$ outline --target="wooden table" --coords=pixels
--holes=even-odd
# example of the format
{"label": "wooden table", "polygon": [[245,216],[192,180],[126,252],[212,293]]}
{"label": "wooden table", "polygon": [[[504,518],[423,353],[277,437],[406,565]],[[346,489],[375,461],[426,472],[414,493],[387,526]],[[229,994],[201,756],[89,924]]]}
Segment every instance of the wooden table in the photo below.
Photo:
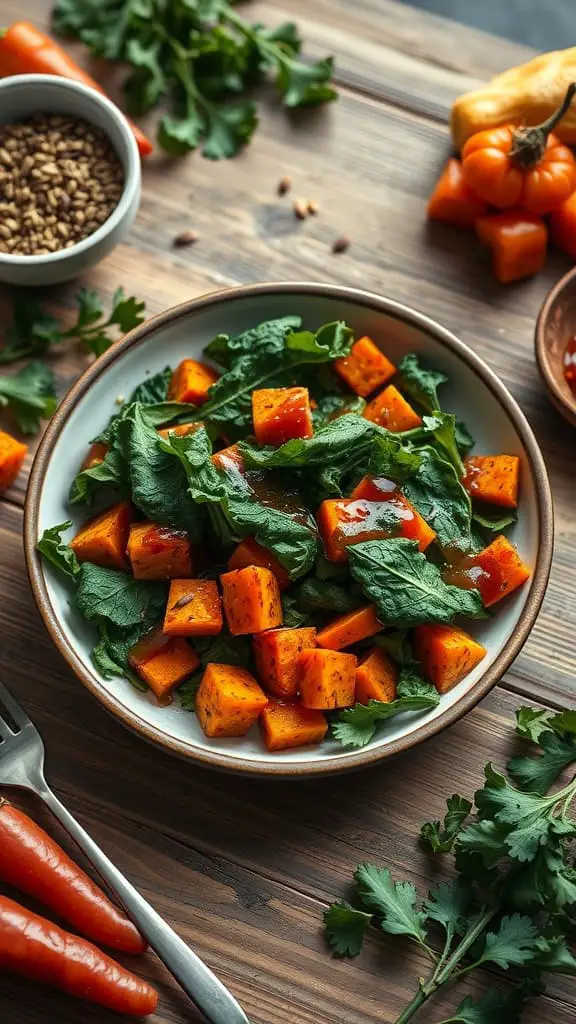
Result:
{"label": "wooden table", "polygon": [[[565,268],[558,257],[537,280],[507,288],[495,285],[477,245],[455,231],[425,225],[425,201],[449,148],[446,119],[452,98],[485,77],[530,56],[527,50],[387,0],[281,0],[251,5],[255,19],[276,23],[291,17],[299,22],[311,55],[334,51],[341,94],[337,105],[290,121],[271,101],[263,105],[261,127],[248,151],[236,160],[215,165],[196,156],[178,163],[157,156],[145,165],[143,205],[129,240],[83,282],[109,296],[120,283],[145,300],[149,314],[199,294],[244,281],[307,279],[362,286],[412,304],[449,327],[487,360],[521,403],[542,445],[554,490],[557,538],[553,570],[545,605],[528,643],[505,679],[464,721],[410,754],[358,774],[302,784],[227,778],[176,760],[136,739],[102,711],[69,671],[47,637],[33,601],[24,567],[21,532],[26,473],[0,504],[0,677],[13,688],[43,733],[48,752],[48,772],[57,792],[146,896],[235,992],[254,1024],[375,1024],[394,1020],[425,967],[398,942],[369,943],[365,954],[355,963],[331,961],[324,947],[319,924],[324,906],[342,895],[358,861],[373,859],[426,889],[430,870],[415,842],[420,822],[439,813],[452,791],[474,792],[488,758],[502,765],[511,749],[513,709],[530,699],[554,707],[574,703],[576,524],[574,516],[574,432],[550,406],[538,379],[531,348],[535,315],[549,286]],[[1,977],[2,1020],[9,1024],[113,1024],[114,1016]],[[139,966],[161,989],[161,1005],[153,1024],[199,1020],[152,955]],[[575,982],[557,981],[526,1018],[529,1022],[569,1024],[576,1012]],[[287,173],[294,179],[294,195],[317,199],[321,214],[302,223],[291,213],[291,199],[276,197],[276,182]],[[72,349],[53,359],[62,394],[85,365],[85,355]],[[185,225],[200,232],[198,245],[175,251],[171,240]],[[31,0],[25,16],[46,24],[50,0]],[[74,286],[49,294],[56,311],[65,314],[74,293]],[[421,1020],[438,1021],[456,1004],[454,993]],[[22,13],[18,0],[3,0],[2,22],[7,24]],[[331,255],[331,242],[342,233],[353,241],[347,254]]]}

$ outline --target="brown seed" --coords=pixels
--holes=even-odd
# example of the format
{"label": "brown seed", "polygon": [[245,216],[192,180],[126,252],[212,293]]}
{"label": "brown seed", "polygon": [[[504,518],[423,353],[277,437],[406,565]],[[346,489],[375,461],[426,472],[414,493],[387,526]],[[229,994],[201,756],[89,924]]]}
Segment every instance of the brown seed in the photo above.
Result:
{"label": "brown seed", "polygon": [[293,211],[295,215],[298,219],[303,220],[307,218],[308,214],[307,205],[305,201],[301,200],[296,200],[293,205]]}
{"label": "brown seed", "polygon": [[173,238],[173,245],[176,247],[183,247],[191,245],[198,241],[199,237],[198,233],[195,231],[190,229],[182,232]]}
{"label": "brown seed", "polygon": [[172,605],[171,610],[176,610],[184,607],[190,603],[194,600],[194,594],[191,593],[183,596]]}
{"label": "brown seed", "polygon": [[332,246],[332,252],[335,254],[343,253],[347,251],[351,244],[351,240],[346,236],[341,236],[335,240]]}
{"label": "brown seed", "polygon": [[308,200],[306,206],[307,204],[307,210],[308,214],[312,215],[316,215],[319,211],[319,207],[317,202],[313,200]]}
{"label": "brown seed", "polygon": [[281,196],[286,194],[291,189],[292,185],[292,179],[286,175],[278,181],[277,190],[277,194]]}

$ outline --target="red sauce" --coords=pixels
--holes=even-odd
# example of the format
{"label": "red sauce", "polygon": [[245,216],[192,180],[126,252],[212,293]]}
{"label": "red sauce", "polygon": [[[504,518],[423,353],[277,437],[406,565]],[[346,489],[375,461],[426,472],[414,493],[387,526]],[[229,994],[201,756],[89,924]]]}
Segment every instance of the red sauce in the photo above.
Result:
{"label": "red sauce", "polygon": [[186,539],[187,535],[184,531],[177,531],[162,527],[153,527],[142,537],[142,543],[149,549],[151,554],[158,555],[173,550],[175,538]]}
{"label": "red sauce", "polygon": [[369,475],[362,479],[352,493],[353,498],[362,498],[370,501],[374,501],[378,502],[387,501],[398,492],[398,487],[396,483],[384,477],[377,477]]}
{"label": "red sauce", "polygon": [[506,583],[500,562],[485,551],[478,554],[466,556],[457,563],[449,566],[441,572],[446,583],[455,585],[464,589],[478,589],[485,605],[490,606],[506,588]]}
{"label": "red sauce", "polygon": [[572,391],[576,394],[576,335],[569,340],[565,350],[563,362],[564,368],[564,375],[565,379]]}
{"label": "red sauce", "polygon": [[399,494],[398,496],[389,498],[385,503],[387,513],[392,509],[396,515],[397,523],[395,527],[384,529],[381,520],[381,507],[383,503],[360,499],[348,502],[340,508],[338,527],[335,537],[337,542],[342,546],[352,543],[357,543],[367,540],[395,536],[411,537],[414,533],[416,524],[416,518],[413,510]]}

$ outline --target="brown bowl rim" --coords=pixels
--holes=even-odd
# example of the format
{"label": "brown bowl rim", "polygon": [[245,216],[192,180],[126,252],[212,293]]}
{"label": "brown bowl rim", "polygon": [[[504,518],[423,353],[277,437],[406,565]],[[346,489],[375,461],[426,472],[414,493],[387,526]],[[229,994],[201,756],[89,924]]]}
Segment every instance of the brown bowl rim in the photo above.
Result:
{"label": "brown bowl rim", "polygon": [[[103,706],[132,731],[171,752],[204,765],[242,774],[279,777],[304,777],[332,774],[368,765],[408,750],[456,722],[475,706],[495,685],[520,651],[537,617],[546,589],[553,553],[553,509],[551,492],[544,460],[535,437],[519,406],[503,384],[484,361],[448,330],[426,315],[391,299],[365,290],[336,285],[294,282],[271,282],[238,286],[209,293],[177,305],[151,318],[131,331],[89,367],[67,393],[48,425],[33,462],[24,509],[24,544],[27,569],[36,602],[52,640],[74,673]],[[359,303],[365,308],[389,315],[431,334],[469,366],[491,391],[512,421],[526,451],[535,481],[539,537],[538,553],[527,599],[511,638],[472,690],[431,722],[384,746],[346,753],[325,761],[320,759],[304,763],[286,763],[280,757],[277,766],[246,758],[231,764],[229,755],[218,751],[190,750],[184,743],[167,736],[132,712],[127,712],[99,680],[86,669],[69,644],[49,598],[42,564],[36,549],[39,504],[52,449],[76,403],[111,364],[133,346],[143,344],[157,329],[217,303],[225,305],[241,298],[257,298],[268,294],[309,295]]]}
{"label": "brown bowl rim", "polygon": [[573,402],[569,402],[559,384],[556,376],[552,370],[545,338],[545,325],[550,317],[552,309],[561,294],[576,277],[576,266],[563,276],[552,288],[545,299],[538,314],[535,327],[535,356],[539,372],[548,392],[549,397],[556,408],[572,425],[576,426],[576,397]]}

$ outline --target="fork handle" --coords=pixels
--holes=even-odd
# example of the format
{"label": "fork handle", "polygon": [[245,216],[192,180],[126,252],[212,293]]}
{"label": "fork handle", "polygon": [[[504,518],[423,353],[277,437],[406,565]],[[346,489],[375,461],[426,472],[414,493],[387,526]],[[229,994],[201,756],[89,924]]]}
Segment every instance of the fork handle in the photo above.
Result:
{"label": "fork handle", "polygon": [[117,896],[132,920],[173,976],[211,1024],[250,1024],[249,1020],[234,997],[217,977],[160,916],[101,850],[97,844],[47,786],[42,788],[39,794],[58,820],[80,848],[101,877]]}

